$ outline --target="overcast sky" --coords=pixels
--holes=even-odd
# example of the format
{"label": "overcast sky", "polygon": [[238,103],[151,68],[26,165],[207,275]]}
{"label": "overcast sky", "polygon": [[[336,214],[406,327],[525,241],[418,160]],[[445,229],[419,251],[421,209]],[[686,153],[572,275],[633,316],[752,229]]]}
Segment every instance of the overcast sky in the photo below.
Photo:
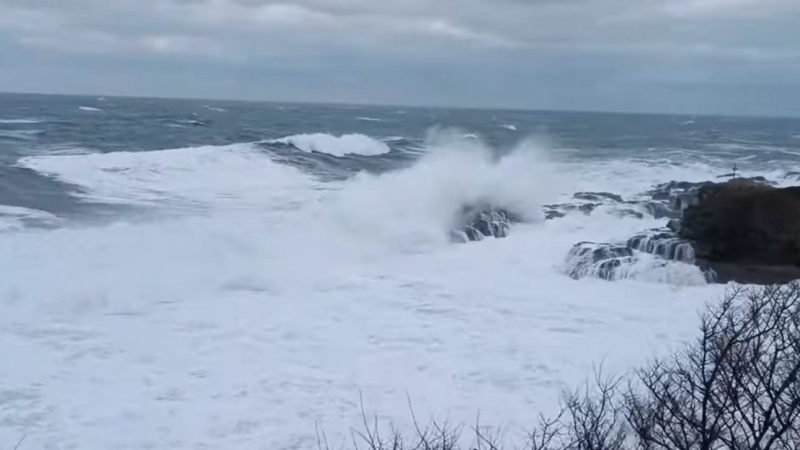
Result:
{"label": "overcast sky", "polygon": [[788,115],[800,115],[800,0],[282,0],[0,0],[0,91],[304,101],[519,108]]}

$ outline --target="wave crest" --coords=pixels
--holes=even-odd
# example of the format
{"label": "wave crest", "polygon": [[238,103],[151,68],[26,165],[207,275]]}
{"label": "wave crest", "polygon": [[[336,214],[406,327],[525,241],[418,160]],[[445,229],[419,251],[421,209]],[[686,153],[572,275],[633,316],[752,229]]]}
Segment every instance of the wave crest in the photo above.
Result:
{"label": "wave crest", "polygon": [[556,180],[552,177],[542,151],[531,142],[524,142],[503,157],[497,157],[492,150],[479,141],[464,138],[461,132],[434,132],[426,140],[427,153],[409,168],[379,175],[362,173],[347,182],[338,198],[337,213],[346,225],[362,236],[378,234],[380,240],[402,241],[403,246],[448,241],[451,230],[458,226],[464,206],[477,205],[488,205],[511,212],[525,221],[534,222],[543,220],[542,203],[552,196]]}
{"label": "wave crest", "polygon": [[375,156],[389,153],[391,149],[386,143],[368,136],[361,134],[346,134],[341,136],[337,136],[321,133],[316,133],[312,134],[302,134],[290,136],[270,141],[268,143],[276,143],[290,145],[302,151],[310,153],[313,152],[324,153],[339,157],[350,155],[354,155]]}

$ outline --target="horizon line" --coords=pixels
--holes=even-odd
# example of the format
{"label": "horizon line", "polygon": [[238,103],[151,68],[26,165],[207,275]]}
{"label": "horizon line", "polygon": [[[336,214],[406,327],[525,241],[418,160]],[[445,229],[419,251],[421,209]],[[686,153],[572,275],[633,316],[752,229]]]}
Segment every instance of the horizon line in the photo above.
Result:
{"label": "horizon line", "polygon": [[627,115],[663,116],[721,118],[781,119],[798,120],[800,116],[763,114],[692,113],[684,113],[645,111],[586,109],[568,109],[521,107],[460,106],[446,105],[436,105],[377,103],[342,102],[326,101],[288,100],[274,100],[256,99],[172,96],[150,95],[79,93],[32,92],[8,91],[0,90],[0,95],[43,96],[68,97],[92,97],[96,99],[103,98],[196,101],[243,103],[287,104],[322,106],[393,108],[461,110],[478,111],[505,111],[551,113]]}

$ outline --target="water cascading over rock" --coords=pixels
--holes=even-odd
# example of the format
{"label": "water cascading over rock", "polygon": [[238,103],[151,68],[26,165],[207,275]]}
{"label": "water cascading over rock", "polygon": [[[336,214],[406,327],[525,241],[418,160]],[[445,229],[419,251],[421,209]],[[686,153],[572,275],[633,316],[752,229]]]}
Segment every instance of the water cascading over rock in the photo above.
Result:
{"label": "water cascading over rock", "polygon": [[623,246],[605,243],[582,242],[575,245],[570,251],[567,257],[566,269],[569,276],[574,279],[579,279],[587,277],[595,277],[611,281],[625,276],[619,271],[621,267],[635,263],[633,251],[627,247]]}
{"label": "water cascading over rock", "polygon": [[480,241],[488,237],[501,238],[505,238],[508,234],[511,225],[522,221],[520,216],[505,209],[484,205],[478,206],[464,206],[459,213],[458,223],[461,225],[452,232],[453,239],[460,242]]}

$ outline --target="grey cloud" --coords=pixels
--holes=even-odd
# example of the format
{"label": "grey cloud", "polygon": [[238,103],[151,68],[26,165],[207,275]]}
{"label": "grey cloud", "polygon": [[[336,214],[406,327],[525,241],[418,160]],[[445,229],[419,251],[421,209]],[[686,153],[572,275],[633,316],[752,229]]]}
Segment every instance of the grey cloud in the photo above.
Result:
{"label": "grey cloud", "polygon": [[[729,95],[737,82],[746,90],[780,80],[785,89],[800,93],[800,82],[784,81],[800,69],[800,2],[789,0],[405,0],[384,1],[359,0],[0,0],[0,60],[23,66],[32,53],[41,61],[55,61],[67,54],[86,59],[102,73],[105,62],[132,66],[148,61],[141,78],[172,80],[190,65],[199,73],[191,82],[225,96],[236,89],[213,80],[203,81],[203,73],[239,71],[262,74],[272,88],[262,89],[258,76],[242,81],[240,98],[247,93],[310,95],[341,101],[397,101],[413,97],[454,104],[587,108],[657,108],[659,98],[672,91],[667,110],[697,109],[696,103],[675,93],[708,89],[705,100]],[[157,81],[138,82],[128,82],[132,93],[145,94]],[[0,79],[0,89],[18,89],[25,84],[7,76]],[[641,101],[649,86],[654,101]],[[356,78],[361,91],[349,85]],[[752,106],[757,113],[769,106]],[[520,89],[537,95],[520,95]],[[177,92],[189,86],[175,86]]]}

